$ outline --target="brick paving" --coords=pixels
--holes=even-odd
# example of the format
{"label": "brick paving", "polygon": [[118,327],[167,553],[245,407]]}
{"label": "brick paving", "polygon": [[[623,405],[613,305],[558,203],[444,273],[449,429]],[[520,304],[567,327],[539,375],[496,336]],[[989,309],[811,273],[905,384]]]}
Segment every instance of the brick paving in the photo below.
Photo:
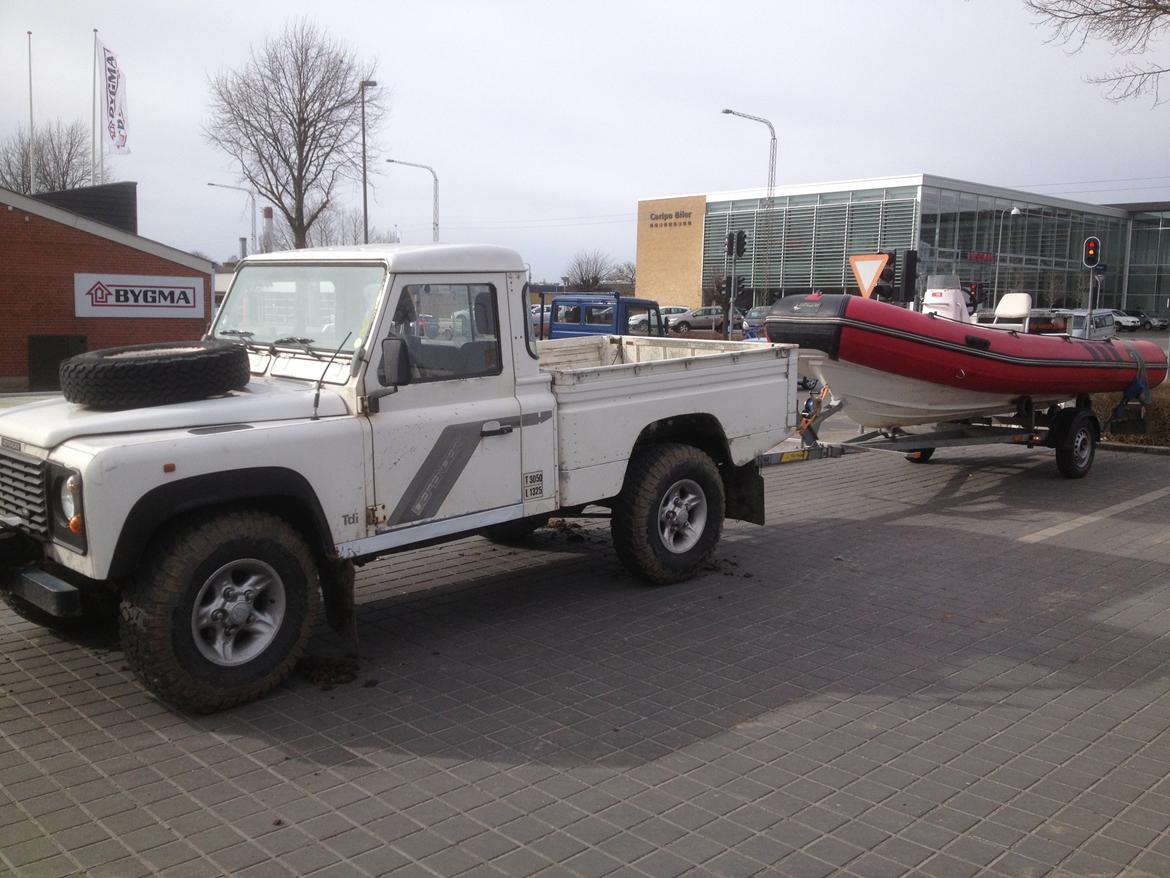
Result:
{"label": "brick paving", "polygon": [[[109,631],[68,642],[0,610],[0,872],[21,876],[241,875],[645,876],[1164,876],[1170,873],[1170,508],[1169,458],[1104,452],[1085,481],[1061,480],[1049,453],[993,448],[940,452],[927,466],[876,453],[767,470],[769,528],[731,525],[708,572],[682,585],[649,589],[624,574],[612,553],[605,521],[539,532],[529,550],[495,547],[478,538],[401,555],[367,566],[359,575],[361,647],[351,683],[300,675],[259,703],[209,717],[184,716],[157,703],[133,682]],[[321,631],[311,645],[316,656],[344,657],[345,645]]]}

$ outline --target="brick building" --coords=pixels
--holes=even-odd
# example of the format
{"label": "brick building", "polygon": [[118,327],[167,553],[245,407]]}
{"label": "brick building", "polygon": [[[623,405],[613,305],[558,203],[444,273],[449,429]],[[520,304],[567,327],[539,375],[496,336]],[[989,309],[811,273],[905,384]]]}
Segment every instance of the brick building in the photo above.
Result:
{"label": "brick building", "polygon": [[0,391],[56,389],[59,361],[81,351],[146,342],[187,340],[201,338],[211,316],[212,262],[42,201],[0,188]]}

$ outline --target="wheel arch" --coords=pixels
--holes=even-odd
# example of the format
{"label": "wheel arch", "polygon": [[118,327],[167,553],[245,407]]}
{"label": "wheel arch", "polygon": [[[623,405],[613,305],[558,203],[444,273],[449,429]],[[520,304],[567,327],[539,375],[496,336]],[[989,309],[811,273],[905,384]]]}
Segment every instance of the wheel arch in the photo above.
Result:
{"label": "wheel arch", "polygon": [[631,459],[644,448],[655,444],[678,443],[694,447],[704,452],[715,462],[723,482],[725,497],[725,517],[760,524],[764,524],[764,493],[763,480],[757,465],[753,462],[737,467],[732,462],[729,443],[722,425],[714,415],[707,413],[694,413],[670,417],[648,424],[640,433],[630,454]]}
{"label": "wheel arch", "polygon": [[322,562],[333,556],[332,538],[325,515],[315,492],[304,476],[290,469],[279,467],[257,467],[189,477],[159,486],[144,494],[134,505],[123,523],[111,562],[109,575],[111,579],[129,576],[138,564],[150,543],[164,527],[182,516],[231,504],[243,504],[272,512],[289,521],[304,537],[317,559]]}

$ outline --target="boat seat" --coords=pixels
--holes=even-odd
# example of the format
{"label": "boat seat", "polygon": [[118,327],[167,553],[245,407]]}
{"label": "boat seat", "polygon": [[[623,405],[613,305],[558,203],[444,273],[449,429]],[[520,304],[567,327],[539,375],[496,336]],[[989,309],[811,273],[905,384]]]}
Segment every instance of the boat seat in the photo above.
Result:
{"label": "boat seat", "polygon": [[1007,293],[997,303],[991,326],[998,329],[1011,330],[1026,332],[1032,305],[1032,299],[1029,293]]}

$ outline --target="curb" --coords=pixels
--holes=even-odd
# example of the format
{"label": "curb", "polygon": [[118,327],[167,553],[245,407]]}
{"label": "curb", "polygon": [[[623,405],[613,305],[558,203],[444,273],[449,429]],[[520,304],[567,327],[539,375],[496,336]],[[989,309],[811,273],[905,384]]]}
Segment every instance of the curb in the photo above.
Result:
{"label": "curb", "polygon": [[1162,446],[1146,445],[1112,442],[1098,442],[1098,448],[1104,450],[1162,456],[1170,456],[1170,447]]}

